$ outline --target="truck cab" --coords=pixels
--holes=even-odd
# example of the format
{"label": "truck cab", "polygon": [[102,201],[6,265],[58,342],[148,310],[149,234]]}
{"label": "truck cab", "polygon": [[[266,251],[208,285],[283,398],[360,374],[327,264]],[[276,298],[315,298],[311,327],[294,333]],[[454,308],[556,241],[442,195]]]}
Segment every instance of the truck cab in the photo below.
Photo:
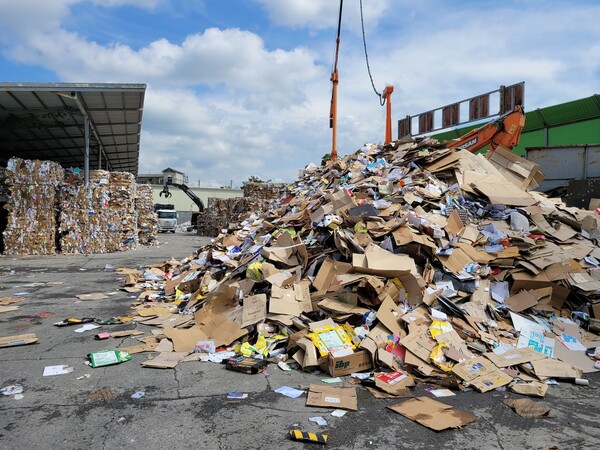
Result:
{"label": "truck cab", "polygon": [[177,225],[177,213],[175,210],[163,209],[159,209],[156,211],[158,219],[159,232],[165,232],[170,231],[174,233]]}

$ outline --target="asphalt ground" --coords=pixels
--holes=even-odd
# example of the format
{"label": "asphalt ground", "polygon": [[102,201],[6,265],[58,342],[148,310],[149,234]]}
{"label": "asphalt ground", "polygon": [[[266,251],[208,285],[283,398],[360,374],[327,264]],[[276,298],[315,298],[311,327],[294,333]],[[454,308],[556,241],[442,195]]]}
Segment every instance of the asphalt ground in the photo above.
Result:
{"label": "asphalt ground", "polygon": [[[305,407],[306,395],[293,399],[273,391],[282,386],[305,388],[329,376],[295,370],[286,373],[272,363],[264,374],[248,375],[226,370],[223,365],[200,361],[181,363],[174,369],[149,369],[139,364],[149,357],[145,353],[134,354],[132,360],[117,365],[94,369],[85,364],[87,353],[123,345],[133,345],[138,342],[132,337],[99,341],[93,338],[98,331],[116,331],[135,328],[150,334],[150,326],[128,324],[104,326],[100,329],[79,333],[73,332],[77,327],[54,327],[53,323],[69,317],[107,318],[128,314],[134,295],[119,290],[119,274],[105,267],[137,267],[188,256],[210,240],[188,233],[160,235],[162,245],[114,254],[29,257],[0,256],[0,297],[22,294],[24,300],[17,311],[0,313],[0,336],[34,333],[40,338],[38,344],[0,349],[0,387],[17,384],[23,387],[22,399],[0,395],[0,449],[156,449],[276,449],[321,448],[320,444],[292,442],[287,432],[293,428],[328,434],[327,449],[401,448],[422,449],[600,449],[598,421],[600,417],[599,374],[591,374],[589,386],[580,386],[565,382],[549,387],[546,397],[538,401],[552,409],[549,418],[523,419],[502,403],[505,398],[524,398],[501,389],[486,393],[466,391],[438,400],[477,415],[477,420],[461,429],[435,432],[386,408],[405,399],[376,399],[364,388],[358,387],[358,411],[334,418],[329,408]],[[74,368],[70,374],[43,377],[44,366],[67,365]],[[79,301],[75,295],[95,292],[110,294],[107,300]],[[415,396],[433,396],[425,389],[434,385],[418,383],[414,390]],[[248,398],[240,400],[226,399],[229,392],[248,393]],[[321,427],[308,419],[320,415],[328,422]],[[137,392],[145,392],[142,398],[130,397]]]}

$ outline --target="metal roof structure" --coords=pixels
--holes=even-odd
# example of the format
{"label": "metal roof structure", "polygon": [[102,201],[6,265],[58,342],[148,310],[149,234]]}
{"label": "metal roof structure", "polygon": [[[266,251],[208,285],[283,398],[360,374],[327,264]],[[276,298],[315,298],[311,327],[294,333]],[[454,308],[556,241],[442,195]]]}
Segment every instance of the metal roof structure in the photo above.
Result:
{"label": "metal roof structure", "polygon": [[9,158],[14,156],[26,159],[39,159],[56,161],[64,167],[83,167],[89,165],[90,169],[102,168],[114,171],[125,171],[137,176],[139,161],[140,137],[146,84],[86,83],[18,83],[0,83],[0,166],[5,166]]}
{"label": "metal roof structure", "polygon": [[522,132],[526,132],[584,121],[600,117],[600,95],[594,94],[592,96],[548,107],[534,110],[526,114],[526,121]]}

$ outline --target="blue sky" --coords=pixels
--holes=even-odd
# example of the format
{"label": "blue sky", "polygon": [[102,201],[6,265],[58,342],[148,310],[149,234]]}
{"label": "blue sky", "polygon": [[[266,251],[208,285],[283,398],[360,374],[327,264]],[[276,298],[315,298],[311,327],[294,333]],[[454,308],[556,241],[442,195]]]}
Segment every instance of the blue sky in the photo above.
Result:
{"label": "blue sky", "polygon": [[[331,69],[339,3],[332,0],[23,0],[0,0],[0,81],[129,82],[147,84],[140,153],[140,172],[156,172],[170,166],[188,172],[190,184],[220,186],[232,180],[236,186],[253,174],[274,181],[293,181],[299,169],[312,162],[318,163],[331,146],[331,132],[328,126]],[[393,115],[396,119],[524,80],[526,84],[525,110],[529,110],[589,96],[600,91],[600,3],[596,1],[509,0],[500,2],[437,0],[419,2],[403,0],[363,0],[368,49],[375,86],[381,91],[388,82],[394,85]],[[345,0],[339,67],[339,154],[351,153],[367,142],[379,142],[383,139],[384,112],[371,88],[363,52],[358,0]]]}

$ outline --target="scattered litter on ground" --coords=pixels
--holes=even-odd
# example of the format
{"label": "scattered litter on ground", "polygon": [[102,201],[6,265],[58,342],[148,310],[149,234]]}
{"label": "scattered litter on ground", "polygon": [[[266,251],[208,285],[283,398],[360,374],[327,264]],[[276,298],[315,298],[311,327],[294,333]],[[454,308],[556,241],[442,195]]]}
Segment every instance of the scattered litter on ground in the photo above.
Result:
{"label": "scattered litter on ground", "polygon": [[74,368],[66,365],[56,365],[52,366],[47,366],[45,367],[43,372],[43,376],[51,376],[68,374],[73,372]]}
{"label": "scattered litter on ground", "polygon": [[529,419],[536,418],[549,417],[551,410],[551,408],[529,399],[507,399],[502,402],[508,406],[521,416],[521,417]]}
{"label": "scattered litter on ground", "polygon": [[304,394],[306,392],[305,391],[297,389],[287,386],[283,386],[279,388],[274,390],[274,392],[279,393],[287,397],[292,398],[297,398]]}
{"label": "scattered litter on ground", "polygon": [[322,417],[320,416],[316,416],[314,417],[310,417],[309,420],[310,421],[315,423],[320,426],[327,426],[328,424],[326,420]]}
{"label": "scattered litter on ground", "polygon": [[103,351],[88,353],[88,355],[91,367],[94,368],[107,366],[121,363],[132,359],[131,355],[124,351],[108,350]]}

